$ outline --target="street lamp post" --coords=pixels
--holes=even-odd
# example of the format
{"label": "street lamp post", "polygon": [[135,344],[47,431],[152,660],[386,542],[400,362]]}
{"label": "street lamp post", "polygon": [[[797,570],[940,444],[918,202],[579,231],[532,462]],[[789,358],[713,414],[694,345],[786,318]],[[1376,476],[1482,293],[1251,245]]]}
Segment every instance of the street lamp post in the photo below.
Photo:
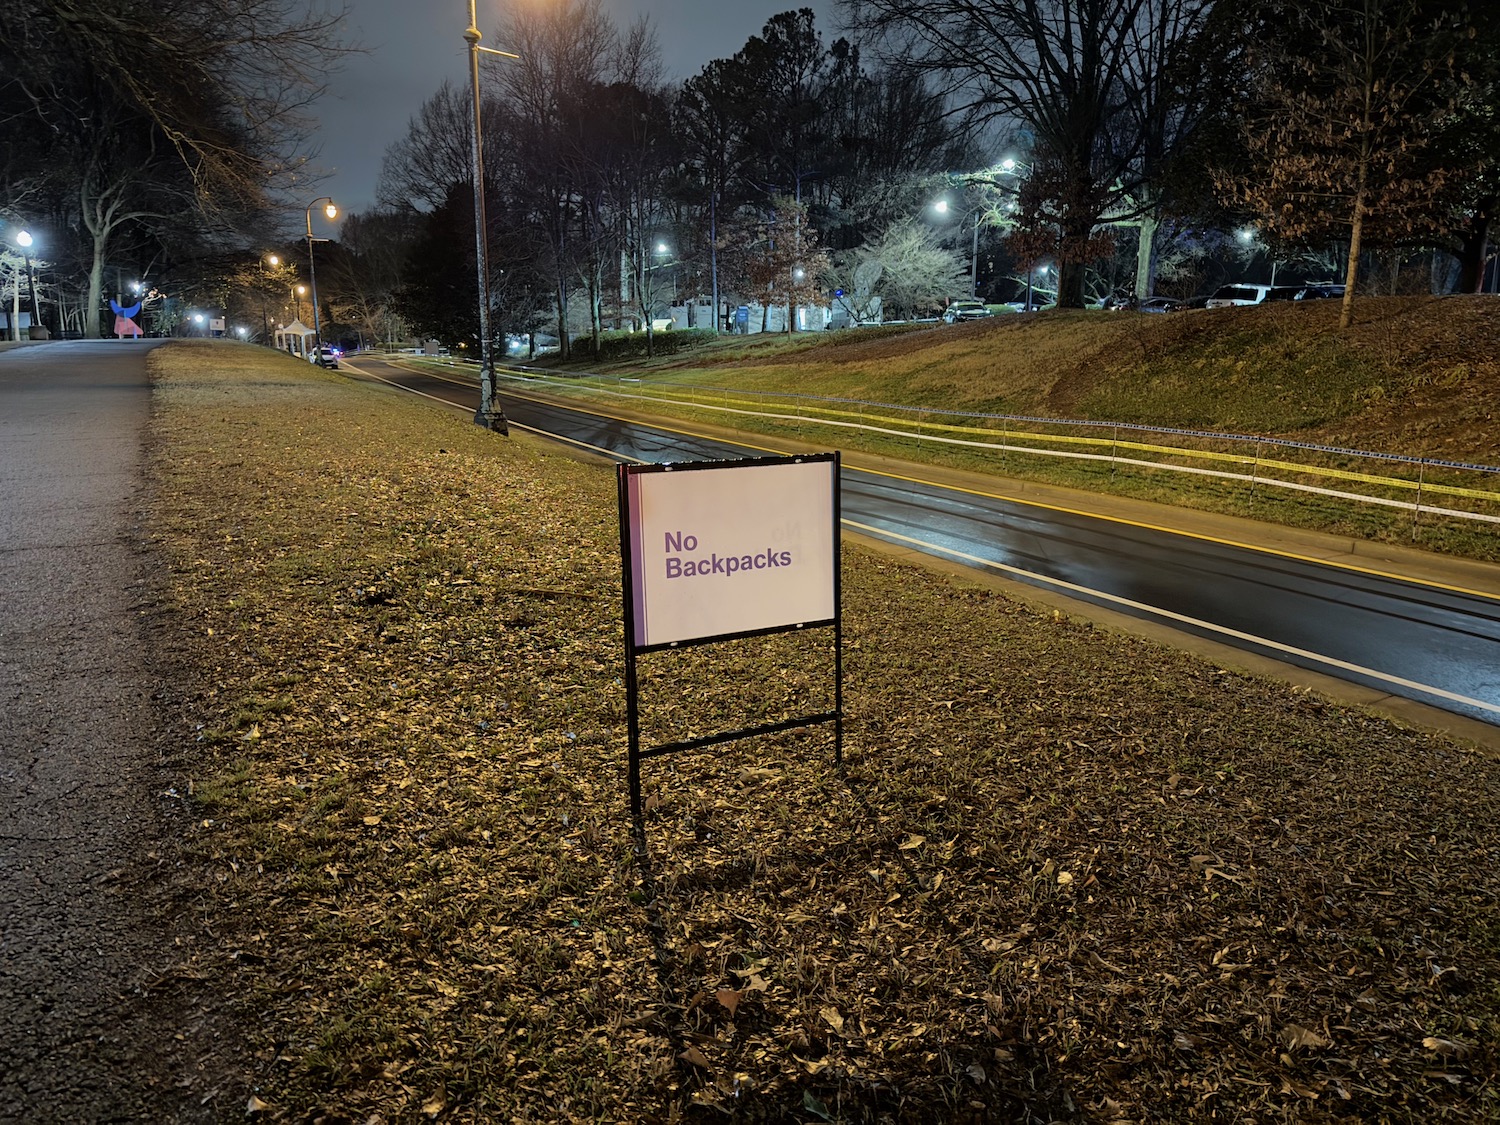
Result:
{"label": "street lamp post", "polygon": [[300,324],[300,317],[301,313],[300,304],[301,297],[307,292],[307,287],[301,284],[297,284],[292,287],[295,303],[296,319]]}
{"label": "street lamp post", "polygon": [[1252,254],[1258,251],[1264,252],[1270,263],[1270,279],[1269,284],[1274,287],[1279,263],[1266,247],[1259,245],[1256,238],[1256,232],[1254,228],[1246,228],[1238,231],[1237,236],[1240,242],[1247,247]]}
{"label": "street lamp post", "polygon": [[[269,326],[268,313],[265,289],[261,290],[262,317],[263,323],[262,341],[265,346],[273,346]],[[262,260],[263,277],[266,272],[265,268],[268,264],[274,271],[280,264],[279,255],[271,254]]]}
{"label": "street lamp post", "polygon": [[[971,254],[971,297],[977,297],[978,288],[977,282],[978,233],[981,207],[977,206],[971,209],[966,209],[960,217],[960,225],[964,218],[973,218],[973,224]],[[940,199],[934,205],[934,209],[940,214],[947,214],[951,207],[946,199]]]}
{"label": "street lamp post", "polygon": [[[40,317],[32,262],[29,251],[35,240],[29,231],[23,229],[16,234],[15,241],[22,250],[24,258],[32,308],[32,328],[34,329],[40,325]],[[19,341],[19,321],[17,316],[15,338]],[[19,288],[19,276],[16,283],[17,293]]]}
{"label": "street lamp post", "polygon": [[481,93],[480,89],[479,56],[481,52],[517,60],[518,55],[480,45],[482,35],[477,24],[476,0],[469,0],[469,25],[462,36],[468,44],[473,118],[472,133],[473,192],[474,197],[480,362],[480,402],[474,417],[475,424],[508,435],[508,425],[502,409],[495,399],[495,372],[490,327],[489,261],[484,186]]}
{"label": "street lamp post", "polygon": [[326,201],[324,212],[330,221],[338,216],[338,208],[330,197],[325,196],[313,200],[306,208],[306,236],[308,248],[310,280],[314,307],[315,353],[319,366],[323,363],[321,343],[320,316],[317,293],[313,246],[314,240],[311,224],[311,210],[317,203]]}
{"label": "street lamp post", "polygon": [[20,342],[20,296],[21,276],[19,270],[13,274],[12,297],[12,304],[10,318],[10,323],[13,342]]}
{"label": "street lamp post", "polygon": [[[999,174],[1020,178],[1024,176],[1029,176],[1032,171],[1031,166],[1011,158],[1007,158],[999,164]],[[1034,262],[1029,262],[1027,270],[1027,285],[1025,311],[1032,312],[1034,281],[1036,266]],[[1018,196],[1019,190],[1012,188]]]}

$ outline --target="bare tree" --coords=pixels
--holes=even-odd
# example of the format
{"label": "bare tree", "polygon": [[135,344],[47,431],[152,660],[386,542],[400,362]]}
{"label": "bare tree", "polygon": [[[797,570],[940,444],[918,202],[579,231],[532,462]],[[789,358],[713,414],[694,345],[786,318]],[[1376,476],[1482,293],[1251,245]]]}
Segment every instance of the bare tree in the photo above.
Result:
{"label": "bare tree", "polygon": [[1420,238],[1439,229],[1447,213],[1443,201],[1465,170],[1448,165],[1435,141],[1453,117],[1459,84],[1453,50],[1469,33],[1457,7],[1424,0],[1349,0],[1280,10],[1294,21],[1284,39],[1257,55],[1254,71],[1259,110],[1246,120],[1245,138],[1252,160],[1249,174],[1220,180],[1225,195],[1249,207],[1263,227],[1293,245],[1320,240],[1339,228],[1349,232],[1340,327],[1350,325],[1361,251],[1370,234],[1387,243]]}
{"label": "bare tree", "polygon": [[914,317],[937,310],[950,295],[968,290],[967,267],[959,254],[942,246],[929,226],[908,218],[894,222],[858,249],[839,256],[836,274],[846,292],[852,294],[856,309],[869,305],[869,297],[879,297],[883,316]]}
{"label": "bare tree", "polygon": [[345,47],[336,36],[343,9],[290,0],[15,0],[0,12],[0,139],[31,154],[25,175],[46,182],[55,200],[69,195],[76,203],[58,208],[78,223],[92,243],[85,330],[98,335],[103,262],[113,241],[131,224],[223,226],[269,204],[278,188],[297,183],[304,165],[297,152],[310,127],[307,111]]}
{"label": "bare tree", "polygon": [[[406,134],[386,147],[377,184],[377,197],[382,208],[430,211],[441,205],[454,185],[471,181],[473,115],[468,93],[445,81],[436,93],[426,100],[409,122]],[[494,154],[504,149],[498,136],[491,140],[492,127],[498,134],[501,117],[499,102],[486,98],[483,110],[486,163],[495,163]],[[496,179],[492,169],[486,170],[490,180]]]}
{"label": "bare tree", "polygon": [[[840,0],[848,23],[880,46],[891,66],[907,66],[934,77],[951,105],[972,111],[976,122],[1018,131],[1032,144],[1035,163],[1044,163],[1058,190],[1051,209],[1061,245],[1086,246],[1103,220],[1144,210],[1140,189],[1151,174],[1151,146],[1169,143],[1164,127],[1176,121],[1168,107],[1166,58],[1198,30],[1210,5],[1207,0]],[[1083,305],[1085,262],[1065,258],[1059,296],[1062,305]]]}
{"label": "bare tree", "polygon": [[583,146],[578,133],[590,122],[579,101],[591,91],[609,84],[611,63],[618,58],[618,33],[602,11],[600,0],[561,0],[545,8],[514,9],[499,36],[521,58],[498,63],[491,72],[501,87],[514,127],[510,183],[530,219],[547,232],[550,273],[555,289],[558,331],[564,358],[571,354],[569,292],[571,280],[587,265],[592,241],[580,232],[587,186],[575,155]]}

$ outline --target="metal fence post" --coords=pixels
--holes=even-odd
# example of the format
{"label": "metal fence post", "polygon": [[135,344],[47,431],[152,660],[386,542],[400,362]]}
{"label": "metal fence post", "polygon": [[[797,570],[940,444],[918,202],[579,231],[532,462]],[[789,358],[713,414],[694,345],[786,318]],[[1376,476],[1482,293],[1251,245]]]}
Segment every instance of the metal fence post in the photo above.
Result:
{"label": "metal fence post", "polygon": [[1419,461],[1419,476],[1416,502],[1413,510],[1412,531],[1412,539],[1416,540],[1418,533],[1418,526],[1422,503],[1422,498],[1425,476],[1425,464]]}

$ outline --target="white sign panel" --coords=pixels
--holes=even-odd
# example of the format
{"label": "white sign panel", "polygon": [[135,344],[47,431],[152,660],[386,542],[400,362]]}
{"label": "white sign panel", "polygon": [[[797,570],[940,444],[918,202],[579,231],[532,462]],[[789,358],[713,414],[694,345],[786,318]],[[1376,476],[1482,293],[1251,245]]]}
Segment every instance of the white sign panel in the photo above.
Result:
{"label": "white sign panel", "polygon": [[824,459],[810,461],[733,464],[654,471],[628,471],[626,498],[635,646],[644,647],[829,621],[836,617],[836,461]]}

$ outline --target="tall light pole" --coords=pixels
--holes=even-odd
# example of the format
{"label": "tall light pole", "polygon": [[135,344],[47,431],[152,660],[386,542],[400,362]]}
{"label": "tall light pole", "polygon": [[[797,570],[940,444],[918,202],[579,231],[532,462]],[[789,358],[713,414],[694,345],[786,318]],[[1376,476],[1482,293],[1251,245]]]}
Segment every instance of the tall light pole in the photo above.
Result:
{"label": "tall light pole", "polygon": [[[262,343],[266,346],[274,346],[269,331],[268,313],[265,289],[261,290],[263,322]],[[273,271],[280,266],[280,257],[273,253],[262,260],[262,271],[264,276],[266,272],[265,266],[269,265]]]}
{"label": "tall light pole", "polygon": [[[977,265],[979,218],[980,206],[964,211],[960,219],[973,217],[973,225],[971,255],[971,285],[970,289],[971,297],[977,297]],[[932,206],[940,214],[946,214],[952,209],[947,199],[940,199]]]}
{"label": "tall light pole", "polygon": [[477,25],[476,0],[469,0],[469,26],[462,35],[469,47],[472,108],[473,112],[472,152],[477,272],[480,363],[480,403],[474,417],[475,424],[508,435],[508,425],[502,409],[495,400],[495,373],[490,330],[489,262],[484,187],[482,120],[479,62],[480,52],[516,59],[520,56],[508,52],[480,46],[482,35]]}
{"label": "tall light pole", "polygon": [[1237,231],[1237,238],[1252,254],[1258,251],[1263,252],[1270,262],[1270,279],[1269,284],[1274,287],[1276,283],[1276,276],[1279,263],[1267,247],[1258,244],[1256,236],[1257,232],[1254,228],[1245,228]]}
{"label": "tall light pole", "polygon": [[[338,216],[338,208],[330,197],[325,196],[313,200],[306,209],[306,236],[308,247],[310,277],[315,323],[315,353],[319,366],[323,361],[321,342],[320,321],[313,250],[314,239],[311,224],[311,210],[317,203],[327,201],[323,210],[330,222]],[[317,239],[323,242],[327,239]]]}
{"label": "tall light pole", "polygon": [[719,191],[715,188],[711,195],[710,226],[710,255],[713,302],[714,309],[713,318],[713,333],[717,336],[720,330],[719,285],[717,262],[717,245],[716,214]]}
{"label": "tall light pole", "polygon": [[[22,249],[25,263],[32,307],[32,329],[40,326],[39,308],[36,291],[34,275],[29,251],[35,240],[29,231],[23,229],[16,234],[15,239],[18,246]],[[20,327],[17,323],[17,334]],[[18,333],[15,339],[19,340]]]}

